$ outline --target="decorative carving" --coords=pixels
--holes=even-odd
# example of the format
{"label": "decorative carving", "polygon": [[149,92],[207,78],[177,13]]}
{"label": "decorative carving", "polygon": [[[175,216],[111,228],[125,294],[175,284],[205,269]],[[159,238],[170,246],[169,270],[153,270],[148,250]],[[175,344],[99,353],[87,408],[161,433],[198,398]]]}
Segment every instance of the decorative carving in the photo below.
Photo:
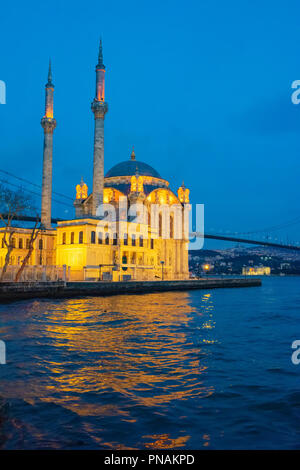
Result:
{"label": "decorative carving", "polygon": [[41,125],[43,128],[45,133],[49,133],[53,134],[53,132],[56,127],[56,120],[52,118],[43,117],[41,121]]}
{"label": "decorative carving", "polygon": [[108,105],[107,103],[102,101],[97,101],[95,98],[91,105],[92,113],[93,111],[95,119],[104,119],[106,112],[107,114],[108,109]]}

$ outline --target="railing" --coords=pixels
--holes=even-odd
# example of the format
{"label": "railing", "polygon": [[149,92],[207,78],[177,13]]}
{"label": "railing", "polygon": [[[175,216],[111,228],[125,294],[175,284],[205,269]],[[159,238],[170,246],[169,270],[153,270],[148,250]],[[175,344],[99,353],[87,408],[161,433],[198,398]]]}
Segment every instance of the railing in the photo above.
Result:
{"label": "railing", "polygon": [[[67,280],[67,271],[64,267],[56,266],[25,266],[25,267],[20,277],[19,282],[50,282],[62,280]],[[9,265],[3,279],[3,282],[15,282],[16,275],[20,268],[20,265]],[[0,276],[2,273],[2,268],[0,268]]]}

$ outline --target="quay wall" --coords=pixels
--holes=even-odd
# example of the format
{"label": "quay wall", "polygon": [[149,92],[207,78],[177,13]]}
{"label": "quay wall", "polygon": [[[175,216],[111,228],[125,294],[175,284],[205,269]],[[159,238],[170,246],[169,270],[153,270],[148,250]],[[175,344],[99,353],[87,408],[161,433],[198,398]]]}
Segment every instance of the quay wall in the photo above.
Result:
{"label": "quay wall", "polygon": [[112,282],[108,281],[92,282],[65,282],[61,281],[53,282],[22,282],[16,283],[8,282],[0,283],[0,301],[11,301],[32,298],[66,298],[92,296],[121,295],[126,294],[138,294],[155,292],[178,291],[197,289],[231,288],[246,287],[254,287],[261,286],[261,279],[257,278],[214,278],[212,279],[186,280],[170,281],[134,281]]}

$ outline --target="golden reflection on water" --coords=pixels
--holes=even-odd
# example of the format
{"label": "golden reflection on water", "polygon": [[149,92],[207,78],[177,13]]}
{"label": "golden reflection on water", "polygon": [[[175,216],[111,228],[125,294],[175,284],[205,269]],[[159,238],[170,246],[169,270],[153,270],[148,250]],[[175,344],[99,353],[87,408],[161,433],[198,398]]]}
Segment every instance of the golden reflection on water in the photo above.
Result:
{"label": "golden reflection on water", "polygon": [[[169,405],[177,400],[186,400],[196,397],[207,397],[214,392],[213,386],[205,384],[203,377],[207,366],[199,354],[204,343],[215,342],[213,338],[204,338],[203,333],[214,328],[212,297],[208,294],[199,295],[199,307],[191,306],[189,293],[172,293],[75,299],[56,302],[35,303],[32,314],[32,319],[24,324],[23,335],[31,339],[35,345],[35,356],[30,358],[35,369],[42,372],[38,378],[33,375],[30,380],[14,382],[14,396],[18,395],[29,402],[35,399],[63,406],[80,416],[115,416],[127,423],[136,423],[136,417],[131,415],[130,410],[135,407],[159,407]],[[171,437],[167,434],[143,436],[154,440],[145,444],[149,448],[167,448],[184,447],[189,436]],[[25,361],[17,366],[30,375]],[[209,445],[209,436],[205,436],[205,445]],[[195,324],[196,316],[200,320]],[[89,398],[91,394],[95,395],[93,399]],[[106,398],[102,400],[103,392]]]}

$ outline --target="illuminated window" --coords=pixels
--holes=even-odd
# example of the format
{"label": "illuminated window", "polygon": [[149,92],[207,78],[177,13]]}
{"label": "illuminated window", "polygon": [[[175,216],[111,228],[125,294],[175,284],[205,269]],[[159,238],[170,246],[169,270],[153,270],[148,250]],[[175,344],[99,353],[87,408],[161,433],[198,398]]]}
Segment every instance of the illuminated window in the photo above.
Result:
{"label": "illuminated window", "polygon": [[118,236],[117,233],[114,233],[113,238],[113,245],[117,245],[118,240]]}
{"label": "illuminated window", "polygon": [[70,243],[73,244],[74,244],[74,232],[71,232]]}
{"label": "illuminated window", "polygon": [[23,240],[21,237],[19,240],[19,249],[23,249]]}
{"label": "illuminated window", "polygon": [[109,245],[109,233],[106,233],[105,236],[105,244],[108,245]]}
{"label": "illuminated window", "polygon": [[150,242],[150,248],[153,249],[154,249],[154,239],[151,239]]}
{"label": "illuminated window", "polygon": [[41,238],[39,241],[39,249],[42,250],[43,248],[43,241]]}
{"label": "illuminated window", "polygon": [[140,236],[139,239],[139,246],[142,247],[143,247],[143,236]]}
{"label": "illuminated window", "polygon": [[98,244],[102,244],[103,242],[103,234],[104,233],[100,232],[98,234]]}
{"label": "illuminated window", "polygon": [[26,249],[29,249],[30,244],[30,240],[28,239],[26,239]]}
{"label": "illuminated window", "polygon": [[136,238],[135,234],[132,234],[132,246],[136,246]]}
{"label": "illuminated window", "polygon": [[62,235],[62,244],[66,244],[66,234],[65,231]]}
{"label": "illuminated window", "polygon": [[83,242],[83,231],[80,231],[79,234],[79,244],[82,244]]}
{"label": "illuminated window", "polygon": [[92,231],[91,234],[91,243],[94,244],[95,244],[96,240],[96,235],[95,231]]}

